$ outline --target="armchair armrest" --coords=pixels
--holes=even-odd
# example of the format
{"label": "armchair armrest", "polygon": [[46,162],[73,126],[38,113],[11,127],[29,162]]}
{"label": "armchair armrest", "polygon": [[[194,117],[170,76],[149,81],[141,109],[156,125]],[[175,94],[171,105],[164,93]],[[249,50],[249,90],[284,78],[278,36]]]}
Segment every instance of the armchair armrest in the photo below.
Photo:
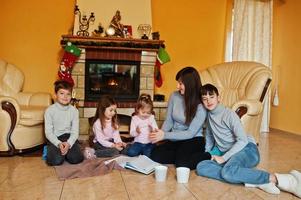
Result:
{"label": "armchair armrest", "polygon": [[258,115],[262,112],[263,106],[261,102],[257,100],[242,100],[237,102],[232,106],[232,110],[233,110],[238,114],[240,118],[244,115],[246,114],[249,115],[254,116]]}
{"label": "armchair armrest", "polygon": [[13,98],[5,96],[0,96],[0,117],[1,121],[0,126],[1,141],[0,148],[0,154],[1,156],[2,152],[8,151],[9,153],[8,154],[12,156],[14,152],[13,152],[15,148],[11,140],[11,135],[17,123],[19,123],[20,117],[20,108],[16,100]]}
{"label": "armchair armrest", "polygon": [[47,106],[51,105],[51,96],[49,93],[35,92],[37,93],[25,92],[21,92],[16,95],[17,100],[21,105],[32,106],[43,106],[47,107]]}
{"label": "armchair armrest", "polygon": [[6,96],[0,96],[0,111],[6,110],[4,111],[8,112],[11,117],[15,118],[15,124],[18,124],[20,119],[20,107],[18,103],[14,98]]}

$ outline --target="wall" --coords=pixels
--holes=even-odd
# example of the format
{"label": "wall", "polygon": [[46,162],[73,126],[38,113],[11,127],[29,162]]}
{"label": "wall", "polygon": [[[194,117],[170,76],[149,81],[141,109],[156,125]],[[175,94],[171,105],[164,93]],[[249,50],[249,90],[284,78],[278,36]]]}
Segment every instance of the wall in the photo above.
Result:
{"label": "wall", "polygon": [[[59,42],[62,34],[66,34],[72,29],[73,19],[73,12],[75,0],[67,1],[56,0],[48,1],[29,0],[25,1],[12,0],[8,1],[1,1],[0,12],[0,30],[0,58],[17,65],[25,74],[25,81],[24,90],[29,91],[38,91],[53,92],[52,84],[55,79],[62,52]],[[156,92],[168,95],[175,89],[176,83],[174,79],[176,73],[182,66],[193,65],[200,69],[222,61],[223,56],[226,8],[227,0],[203,0],[177,1],[167,0],[163,1],[157,0],[152,0],[152,11],[153,31],[160,31],[161,38],[166,41],[167,50],[171,57],[172,61],[162,66],[164,82],[162,88],[156,88]],[[279,86],[280,106],[271,108],[271,127],[296,133],[301,135],[301,106],[297,106],[301,103],[301,86],[297,82],[301,74],[301,60],[299,59],[301,50],[301,29],[299,24],[301,4],[300,0],[287,0],[284,5],[279,1],[275,1],[274,13],[273,58],[274,74],[279,74]]]}
{"label": "wall", "polygon": [[167,98],[170,93],[176,89],[175,74],[182,68],[186,66],[191,65],[200,70],[214,64],[222,62],[224,59],[224,37],[226,17],[226,12],[227,0],[196,0],[182,1],[166,0],[162,1],[158,0],[152,0],[152,4],[153,30],[160,32],[161,39],[165,40],[166,48],[171,57],[171,62],[167,63],[162,66],[163,84],[161,88],[156,88],[156,93],[160,93],[165,94]]}
{"label": "wall", "polygon": [[[134,38],[142,37],[137,32],[137,27],[141,24],[152,24],[151,11],[151,0],[110,0],[112,1],[104,0],[77,0],[77,4],[82,14],[85,12],[88,18],[92,11],[95,15],[95,23],[90,25],[89,33],[98,28],[99,22],[105,28],[107,28],[111,21],[117,10],[119,10],[121,15],[121,23],[125,25],[132,25],[132,31]],[[76,18],[74,27],[75,33],[78,29],[78,18]]]}
{"label": "wall", "polygon": [[73,12],[75,0],[67,1],[55,0],[49,1],[29,0],[25,1],[13,0],[8,1],[1,1],[0,12],[0,25],[1,29],[0,34],[0,42],[1,46],[0,51],[0,58],[1,58],[18,66],[25,73],[25,78],[24,91],[38,91],[53,92],[53,82],[55,81],[61,55],[60,38],[62,34],[67,34],[68,30],[72,28],[73,20]]}
{"label": "wall", "polygon": [[[6,20],[0,20],[0,24],[2,31],[0,33],[0,57],[18,66],[25,74],[26,79],[24,86],[24,90],[29,91],[44,91],[52,92],[52,84],[56,77],[59,63],[62,53],[59,42],[61,34],[66,34],[72,30],[73,18],[73,12],[75,0],[69,1],[62,1],[56,0],[43,2],[36,0],[20,1],[13,0],[1,2],[0,13],[0,17]],[[156,89],[157,93],[162,93],[168,96],[175,88],[176,83],[174,79],[176,72],[184,66],[193,65],[199,69],[223,61],[223,44],[226,8],[226,0],[192,0],[187,2],[166,0],[167,1],[152,0],[153,31],[160,31],[161,38],[166,41],[167,49],[171,57],[172,61],[166,64],[162,67],[164,82],[162,87]]]}
{"label": "wall", "polygon": [[301,0],[287,0],[284,4],[279,1],[276,1],[274,7],[273,56],[274,77],[276,81],[277,74],[279,78],[279,107],[271,107],[271,116],[270,127],[283,130],[301,135],[301,116],[300,118],[301,108],[300,104],[301,100],[301,85],[298,81],[301,75],[301,62],[300,58],[301,46],[301,28],[300,24],[301,12]]}

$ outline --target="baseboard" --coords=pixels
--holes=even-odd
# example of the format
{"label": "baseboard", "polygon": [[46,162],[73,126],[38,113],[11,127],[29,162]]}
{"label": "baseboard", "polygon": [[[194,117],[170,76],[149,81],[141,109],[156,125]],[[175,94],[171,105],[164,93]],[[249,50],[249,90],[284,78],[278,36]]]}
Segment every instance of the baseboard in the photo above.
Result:
{"label": "baseboard", "polygon": [[299,136],[301,137],[301,133],[297,133],[286,131],[279,129],[274,128],[270,128],[270,132],[275,132],[283,134],[287,134]]}

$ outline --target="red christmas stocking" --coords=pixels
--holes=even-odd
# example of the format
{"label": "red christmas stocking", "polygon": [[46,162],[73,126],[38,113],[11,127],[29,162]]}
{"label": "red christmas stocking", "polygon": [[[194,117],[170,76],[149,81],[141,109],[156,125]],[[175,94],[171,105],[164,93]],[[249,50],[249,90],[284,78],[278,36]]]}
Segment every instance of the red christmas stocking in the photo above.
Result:
{"label": "red christmas stocking", "polygon": [[162,65],[158,59],[157,58],[155,65],[155,84],[157,87],[161,87],[163,83],[163,82],[160,70],[161,66]]}
{"label": "red christmas stocking", "polygon": [[157,87],[161,87],[163,83],[163,81],[160,70],[161,66],[162,65],[170,61],[170,58],[168,54],[164,48],[160,47],[158,51],[157,57],[155,65],[155,84]]}
{"label": "red christmas stocking", "polygon": [[69,52],[65,51],[63,56],[62,61],[65,67],[72,67],[77,59],[79,57]]}
{"label": "red christmas stocking", "polygon": [[58,75],[61,80],[64,80],[68,82],[73,86],[74,84],[74,80],[72,79],[71,72],[72,69],[69,67],[65,67],[64,64],[61,64],[60,66],[60,70],[58,71]]}
{"label": "red christmas stocking", "polygon": [[73,46],[71,42],[68,42],[64,50],[65,50],[59,69],[58,73],[58,77],[62,80],[64,80],[68,82],[73,86],[74,85],[74,81],[72,78],[71,74],[73,66],[79,57],[81,53],[81,49],[80,49],[74,45]]}

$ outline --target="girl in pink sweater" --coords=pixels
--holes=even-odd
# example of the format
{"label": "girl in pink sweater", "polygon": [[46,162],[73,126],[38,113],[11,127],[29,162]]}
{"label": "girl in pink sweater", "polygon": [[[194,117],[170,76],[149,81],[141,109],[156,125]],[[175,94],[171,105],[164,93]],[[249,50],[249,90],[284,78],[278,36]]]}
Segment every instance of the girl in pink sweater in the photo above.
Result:
{"label": "girl in pink sweater", "polygon": [[87,148],[85,150],[85,158],[102,157],[111,157],[116,155],[126,147],[126,143],[122,142],[118,129],[116,109],[117,109],[117,105],[115,101],[112,97],[107,95],[103,95],[100,99],[98,105],[94,118],[93,128],[93,132],[95,136],[93,141],[94,145],[93,148],[95,149]]}
{"label": "girl in pink sweater", "polygon": [[135,112],[132,117],[130,129],[130,135],[134,137],[134,142],[127,150],[127,155],[130,156],[136,156],[141,154],[145,155],[149,157],[154,146],[151,142],[149,138],[149,133],[158,128],[157,124],[155,120],[153,108],[153,103],[151,99],[151,96],[147,94],[141,94],[138,100],[136,105]]}

